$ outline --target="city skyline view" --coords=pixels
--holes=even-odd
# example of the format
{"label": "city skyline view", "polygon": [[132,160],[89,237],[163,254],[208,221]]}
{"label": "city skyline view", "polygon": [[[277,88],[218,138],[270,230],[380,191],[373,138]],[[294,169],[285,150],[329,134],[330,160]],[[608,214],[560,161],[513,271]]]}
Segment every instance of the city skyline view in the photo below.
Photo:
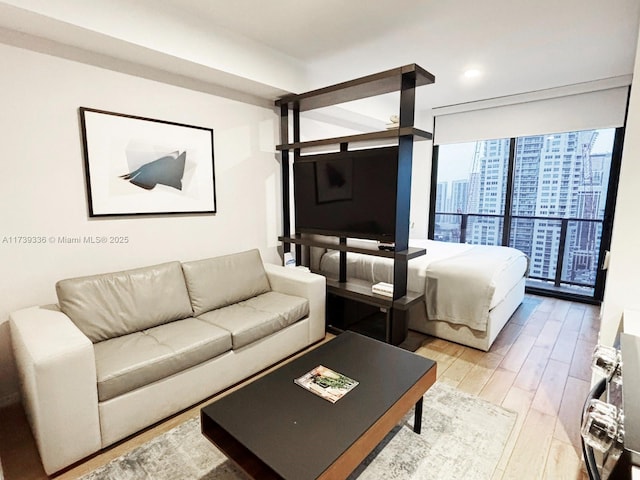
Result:
{"label": "city skyline view", "polygon": [[435,215],[434,239],[438,240],[476,244],[512,246],[526,253],[530,259],[530,279],[592,288],[596,279],[605,206],[607,195],[615,129],[601,129],[521,137],[517,138],[512,177],[508,176],[510,139],[496,139],[439,147]]}
{"label": "city skyline view", "polygon": [[[456,144],[440,145],[440,156],[456,157],[456,162],[448,164],[444,171],[438,171],[438,181],[448,181],[468,179],[471,164],[472,164],[476,145],[478,142],[469,142]],[[598,134],[592,150],[591,154],[604,153],[611,154],[615,129],[605,129],[595,130]],[[546,137],[552,137],[556,135],[563,135],[563,133],[557,133],[555,134],[547,134]],[[496,139],[491,140],[484,140],[479,142],[485,142],[496,141]]]}

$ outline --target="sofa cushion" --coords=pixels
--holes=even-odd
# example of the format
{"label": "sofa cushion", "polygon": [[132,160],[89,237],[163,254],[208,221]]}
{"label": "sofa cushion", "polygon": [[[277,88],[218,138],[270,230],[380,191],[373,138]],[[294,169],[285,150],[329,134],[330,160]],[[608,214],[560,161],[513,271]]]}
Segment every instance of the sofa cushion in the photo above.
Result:
{"label": "sofa cushion", "polygon": [[292,324],[308,315],[309,311],[308,299],[276,292],[268,292],[258,296],[242,302],[205,313],[198,318],[229,331],[232,337],[232,347],[237,349],[278,331]]}
{"label": "sofa cushion", "polygon": [[290,325],[303,318],[309,314],[309,303],[306,298],[285,294],[273,291],[249,299],[241,303],[243,305],[259,311],[263,311],[275,313],[283,317],[285,325]]}
{"label": "sofa cushion", "polygon": [[249,251],[196,261],[182,263],[185,278],[195,317],[211,310],[236,303],[266,292],[270,291],[270,286],[258,249]]}
{"label": "sofa cushion", "polygon": [[139,331],[175,320],[193,316],[190,301],[180,263],[172,262],[158,265],[124,271],[62,280],[55,285],[60,308],[93,343]]}
{"label": "sofa cushion", "polygon": [[99,400],[104,401],[192,367],[217,356],[231,349],[231,336],[228,331],[194,318],[188,318],[94,344],[97,374]]}

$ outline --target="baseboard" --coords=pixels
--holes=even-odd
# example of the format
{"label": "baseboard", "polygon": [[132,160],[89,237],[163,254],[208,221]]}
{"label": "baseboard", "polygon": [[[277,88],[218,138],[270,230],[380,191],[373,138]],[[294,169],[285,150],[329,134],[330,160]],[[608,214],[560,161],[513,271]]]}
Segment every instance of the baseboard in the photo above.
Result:
{"label": "baseboard", "polygon": [[0,397],[0,408],[15,404],[20,402],[20,394],[19,392],[16,392]]}

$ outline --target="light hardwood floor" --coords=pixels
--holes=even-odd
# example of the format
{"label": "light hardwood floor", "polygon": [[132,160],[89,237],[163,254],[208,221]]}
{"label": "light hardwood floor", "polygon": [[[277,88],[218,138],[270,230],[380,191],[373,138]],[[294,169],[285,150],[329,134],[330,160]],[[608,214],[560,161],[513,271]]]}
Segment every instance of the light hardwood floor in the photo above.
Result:
{"label": "light hardwood floor", "polygon": [[489,352],[482,352],[438,339],[426,339],[417,352],[438,361],[438,379],[466,392],[474,394],[518,413],[516,424],[493,477],[494,480],[505,479],[588,479],[582,461],[579,430],[582,406],[590,388],[591,376],[590,364],[599,329],[599,307],[527,295],[524,302],[508,322]]}
{"label": "light hardwood floor", "polygon": [[[488,353],[411,332],[411,340],[422,343],[416,352],[438,361],[438,380],[502,406],[518,413],[517,420],[502,457],[493,476],[494,480],[519,479],[587,479],[581,458],[579,427],[581,408],[590,386],[590,359],[599,328],[599,307],[527,295],[525,300],[504,328]],[[0,409],[0,452],[6,480],[39,480],[48,478],[43,471],[22,410],[18,405]],[[108,449],[55,477],[59,480],[74,479],[198,414],[201,404]]]}

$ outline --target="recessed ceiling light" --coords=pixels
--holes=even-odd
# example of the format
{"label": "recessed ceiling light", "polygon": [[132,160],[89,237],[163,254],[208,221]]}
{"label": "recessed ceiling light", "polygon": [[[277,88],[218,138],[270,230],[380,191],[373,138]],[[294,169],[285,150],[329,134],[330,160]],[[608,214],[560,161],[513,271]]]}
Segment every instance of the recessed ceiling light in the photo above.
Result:
{"label": "recessed ceiling light", "polygon": [[477,69],[467,69],[464,73],[464,77],[469,78],[475,78],[480,76],[481,75],[481,71]]}

